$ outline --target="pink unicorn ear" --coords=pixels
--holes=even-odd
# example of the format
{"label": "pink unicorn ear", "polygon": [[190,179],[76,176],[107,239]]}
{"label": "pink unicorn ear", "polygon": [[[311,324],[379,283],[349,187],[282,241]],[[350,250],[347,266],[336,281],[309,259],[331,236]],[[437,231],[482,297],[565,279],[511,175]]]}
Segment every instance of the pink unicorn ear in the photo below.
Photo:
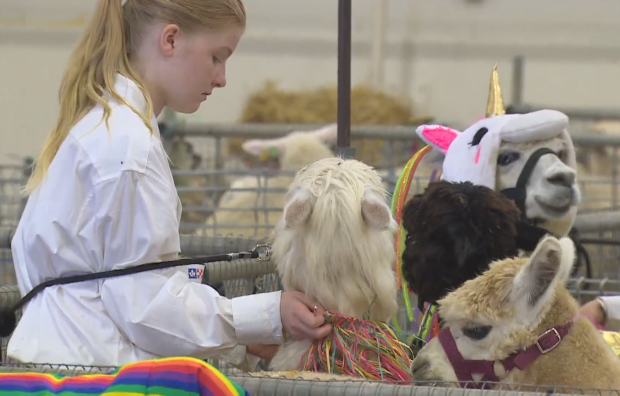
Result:
{"label": "pink unicorn ear", "polygon": [[446,154],[450,146],[456,137],[458,137],[461,132],[451,128],[439,125],[422,125],[416,128],[416,132],[421,139],[434,148],[445,154]]}

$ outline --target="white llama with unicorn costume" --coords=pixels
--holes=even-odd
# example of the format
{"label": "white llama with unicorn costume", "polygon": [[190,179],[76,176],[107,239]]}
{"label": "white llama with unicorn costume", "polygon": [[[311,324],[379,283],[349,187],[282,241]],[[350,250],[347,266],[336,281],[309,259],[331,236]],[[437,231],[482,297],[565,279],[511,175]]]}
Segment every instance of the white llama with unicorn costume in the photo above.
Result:
{"label": "white llama with unicorn costume", "polygon": [[496,64],[492,73],[486,116],[463,131],[438,125],[422,125],[416,129],[416,134],[443,158],[441,179],[452,182],[468,181],[478,185],[482,185],[503,193],[515,201],[526,217],[557,237],[567,236],[575,220],[581,195],[577,182],[577,170],[575,150],[567,129],[569,120],[564,113],[554,110],[541,110],[525,114],[505,114]]}

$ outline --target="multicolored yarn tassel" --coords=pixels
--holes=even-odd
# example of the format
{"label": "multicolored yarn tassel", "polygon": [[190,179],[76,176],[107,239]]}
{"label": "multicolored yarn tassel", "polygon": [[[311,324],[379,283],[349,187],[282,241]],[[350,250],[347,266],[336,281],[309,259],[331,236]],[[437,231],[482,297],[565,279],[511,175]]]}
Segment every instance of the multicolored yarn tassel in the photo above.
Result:
{"label": "multicolored yarn tassel", "polygon": [[249,396],[248,392],[206,362],[192,358],[180,357],[141,361],[125,365],[109,374],[89,374],[73,376],[63,376],[55,374],[31,372],[23,373],[0,373],[0,393],[9,395],[54,395],[89,396],[96,395],[119,396],[157,395],[166,396],[207,396]]}
{"label": "multicolored yarn tassel", "polygon": [[298,369],[305,371],[323,372],[335,374],[348,375],[359,378],[392,382],[411,382],[412,378],[409,369],[411,361],[407,352],[409,348],[405,343],[401,342],[393,330],[387,323],[349,317],[340,314],[328,312],[326,316],[326,322],[333,325],[333,335],[322,340],[315,341],[306,355],[300,362]]}

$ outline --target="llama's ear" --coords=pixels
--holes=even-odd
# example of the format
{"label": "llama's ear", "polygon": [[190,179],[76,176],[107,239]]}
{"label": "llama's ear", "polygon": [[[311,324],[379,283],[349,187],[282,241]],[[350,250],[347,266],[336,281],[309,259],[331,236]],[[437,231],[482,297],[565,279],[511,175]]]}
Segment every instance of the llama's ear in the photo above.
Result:
{"label": "llama's ear", "polygon": [[568,238],[557,239],[551,236],[546,236],[539,243],[527,262],[519,271],[513,281],[513,288],[511,297],[517,308],[518,315],[529,323],[536,323],[541,311],[552,297],[555,286],[559,283],[564,283],[568,277],[574,261],[575,255],[573,242]]}
{"label": "llama's ear", "polygon": [[361,212],[364,222],[371,228],[380,230],[395,227],[396,223],[391,214],[390,208],[389,208],[380,195],[370,189],[365,189],[361,205]]}
{"label": "llama's ear", "polygon": [[266,150],[271,146],[273,139],[250,139],[243,142],[241,146],[243,151],[251,155],[258,157]]}
{"label": "llama's ear", "polygon": [[259,157],[262,159],[279,157],[284,153],[287,136],[271,139],[251,139],[242,143],[242,149],[247,153],[254,156]]}
{"label": "llama's ear", "polygon": [[287,228],[295,228],[306,222],[311,215],[315,201],[313,196],[307,187],[301,187],[296,191],[295,191],[288,201],[284,209],[284,213],[283,217],[285,226]]}
{"label": "llama's ear", "polygon": [[416,130],[417,135],[430,146],[439,151],[445,155],[453,141],[459,136],[460,132],[455,129],[439,125],[420,125]]}
{"label": "llama's ear", "polygon": [[558,240],[561,246],[561,250],[562,254],[561,259],[560,272],[557,281],[565,285],[569,278],[574,266],[576,258],[576,248],[573,241],[570,237],[563,237]]}
{"label": "llama's ear", "polygon": [[310,133],[322,142],[326,144],[331,144],[336,142],[337,136],[337,124],[333,123],[326,126]]}

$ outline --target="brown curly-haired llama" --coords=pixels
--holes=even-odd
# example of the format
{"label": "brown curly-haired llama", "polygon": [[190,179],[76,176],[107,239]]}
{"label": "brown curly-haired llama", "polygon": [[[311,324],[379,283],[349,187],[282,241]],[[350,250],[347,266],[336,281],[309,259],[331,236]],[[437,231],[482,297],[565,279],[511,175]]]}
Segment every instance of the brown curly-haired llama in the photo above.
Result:
{"label": "brown curly-haired llama", "polygon": [[[283,289],[301,291],[330,311],[356,318],[365,318],[378,321],[387,321],[397,313],[397,299],[396,280],[393,268],[395,257],[394,240],[397,225],[387,204],[387,193],[383,188],[381,179],[373,168],[357,160],[332,157],[317,161],[300,170],[290,186],[282,218],[276,226],[272,249],[278,272],[282,279]],[[275,371],[296,370],[311,345],[311,340],[298,341],[287,339],[270,363],[270,368]]]}
{"label": "brown curly-haired llama", "polygon": [[[565,392],[574,387],[611,390],[620,389],[620,362],[589,320],[581,317],[575,319],[579,306],[565,286],[575,258],[575,247],[571,239],[546,236],[539,243],[529,258],[509,258],[493,262],[487,271],[468,281],[439,301],[439,312],[445,324],[439,335],[426,344],[413,361],[411,369],[414,380],[437,382],[449,381],[460,382],[460,387],[472,387],[475,382],[479,388],[484,381],[506,384],[519,384],[521,391],[540,390],[540,386],[549,386]],[[485,384],[485,389],[501,386]]]}
{"label": "brown curly-haired llama", "polygon": [[403,208],[403,227],[406,232],[405,249],[402,256],[402,267],[403,275],[411,289],[418,296],[419,302],[427,302],[434,303],[449,292],[461,286],[464,282],[477,276],[487,269],[489,264],[493,261],[519,255],[520,250],[531,252],[547,231],[541,228],[530,226],[521,220],[521,213],[514,202],[503,194],[487,187],[466,182],[439,181],[430,183],[422,194],[416,194]]}

